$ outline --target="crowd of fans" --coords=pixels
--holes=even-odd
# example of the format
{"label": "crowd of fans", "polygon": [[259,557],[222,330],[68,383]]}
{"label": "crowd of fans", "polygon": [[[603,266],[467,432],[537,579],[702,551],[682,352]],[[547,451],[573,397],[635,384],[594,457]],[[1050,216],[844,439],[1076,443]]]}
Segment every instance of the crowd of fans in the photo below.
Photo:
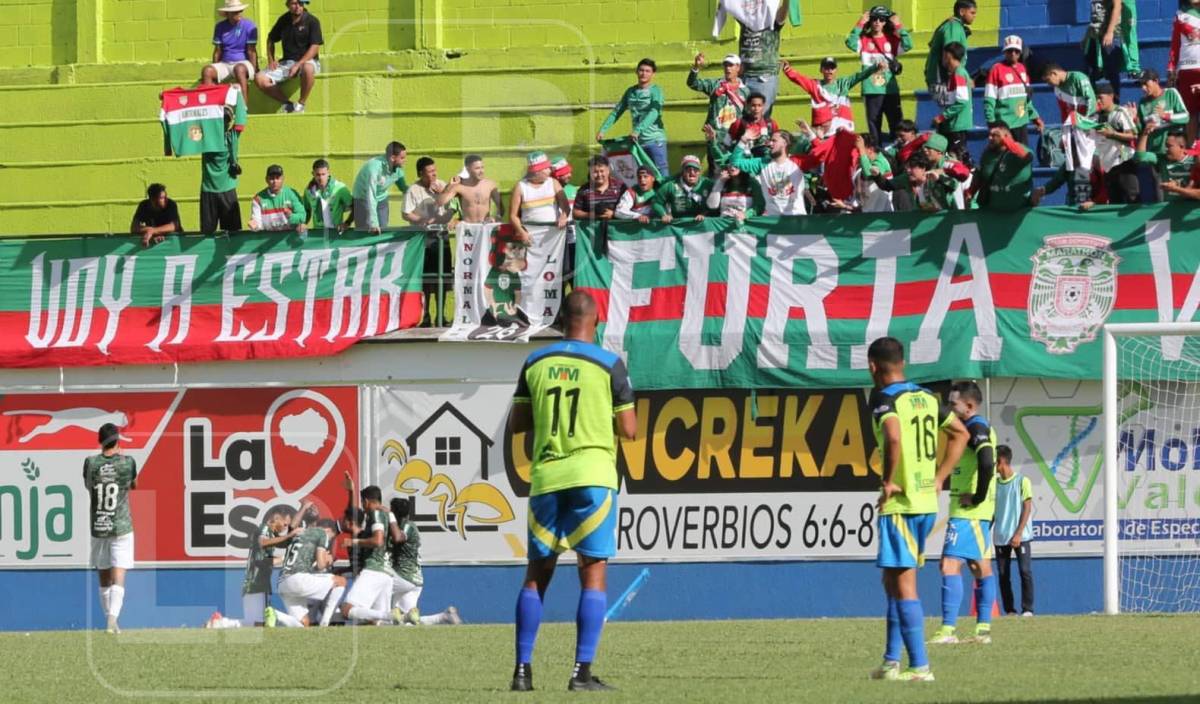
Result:
{"label": "crowd of fans", "polygon": [[[1037,205],[1046,194],[1067,184],[1067,201],[1085,210],[1095,204],[1200,197],[1200,176],[1193,168],[1200,103],[1200,0],[1179,0],[1165,82],[1153,68],[1140,68],[1136,37],[1136,12],[1132,0],[1096,0],[1083,45],[1087,74],[1042,61],[1038,77],[1054,88],[1061,126],[1050,127],[1034,106],[1026,48],[1020,36],[1004,37],[1000,58],[978,76],[984,86],[983,123],[976,120],[966,59],[976,8],[975,0],[955,0],[951,15],[934,30],[924,68],[925,83],[940,112],[925,131],[903,112],[897,78],[913,41],[896,13],[880,5],[864,13],[845,40],[861,61],[842,78],[834,56],[819,62],[820,77],[805,76],[779,57],[779,38],[787,12],[786,3],[761,26],[740,26],[738,52],[724,57],[720,77],[701,77],[708,61],[697,54],[685,86],[710,98],[702,131],[708,145],[704,156],[685,154],[671,176],[662,88],[654,82],[658,66],[649,58],[638,63],[636,84],[627,89],[595,135],[599,141],[628,111],[631,137],[648,157],[631,184],[622,184],[603,155],[590,158],[586,182],[576,185],[566,158],[531,153],[526,176],[513,187],[506,207],[498,185],[485,176],[482,156],[468,155],[458,176],[442,181],[433,158],[419,158],[415,183],[405,180],[406,148],[397,141],[361,166],[353,181],[338,181],[323,158],[313,163],[311,179],[300,192],[285,184],[283,167],[272,164],[265,176],[267,186],[252,198],[249,230],[360,229],[376,233],[389,225],[389,194],[393,186],[403,192],[403,223],[434,228],[496,220],[510,223],[519,238],[529,239],[526,222],[563,224],[575,219],[659,221],[764,215],[986,209],[1009,211]],[[226,0],[214,32],[213,62],[202,70],[201,84],[234,80],[246,89],[250,81],[292,113],[302,113],[320,66],[321,24],[307,9],[307,0],[292,0],[267,37],[267,69],[261,71],[255,47],[259,34],[238,0]],[[204,155],[200,230],[242,230],[236,148],[227,155]],[[177,209],[160,184],[154,184],[130,226],[148,244],[182,228]],[[780,74],[810,97],[811,116],[789,132],[771,118]],[[1034,188],[1030,127],[1041,134],[1041,150],[1058,170],[1045,186]],[[986,123],[987,141],[977,165],[967,147],[971,131]],[[1136,78],[1143,92],[1139,102],[1120,103],[1121,77]],[[855,91],[860,93],[868,122],[858,135],[851,103]],[[278,85],[292,79],[301,81],[299,99],[289,102]],[[431,245],[430,256],[446,262],[445,238]],[[1143,193],[1142,183],[1154,183],[1154,193]]]}

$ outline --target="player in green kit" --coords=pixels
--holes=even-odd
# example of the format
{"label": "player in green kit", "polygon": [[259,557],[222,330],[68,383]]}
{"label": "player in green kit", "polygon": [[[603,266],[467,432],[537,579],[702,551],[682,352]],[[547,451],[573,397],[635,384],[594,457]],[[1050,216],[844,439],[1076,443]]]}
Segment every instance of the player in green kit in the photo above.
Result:
{"label": "player in green kit", "polygon": [[[967,432],[960,420],[929,391],[905,380],[904,346],[893,337],[875,339],[868,348],[868,365],[874,384],[869,403],[873,419],[874,434],[882,457],[882,493],[879,501],[877,566],[883,569],[883,581],[887,599],[887,635],[883,664],[871,673],[872,679],[932,681],[924,640],[923,612],[917,591],[916,570],[924,564],[924,542],[933,527],[938,509],[937,489],[956,466],[967,440]],[[946,433],[948,440],[941,464],[936,460],[940,433]],[[909,653],[909,669],[900,671],[901,643]]]}
{"label": "player in green kit", "polygon": [[292,517],[298,514],[288,506],[276,506],[269,511],[251,545],[242,587],[243,614],[241,619],[226,618],[219,612],[214,612],[206,624],[205,628],[235,628],[262,625],[265,621],[271,590],[271,578],[275,564],[275,547],[284,547],[294,538],[304,531],[299,528],[292,528],[289,523]]}
{"label": "player in green kit", "polygon": [[950,477],[950,499],[949,518],[941,562],[942,584],[942,625],[930,642],[934,644],[953,644],[959,642],[955,630],[963,593],[961,570],[962,562],[966,561],[976,580],[975,594],[978,614],[975,635],[968,641],[986,644],[991,642],[990,628],[991,611],[996,599],[996,581],[991,572],[990,559],[992,555],[991,526],[995,510],[995,469],[994,454],[997,443],[994,431],[979,411],[983,403],[982,391],[974,381],[963,381],[953,385],[948,399],[952,409],[968,430],[968,448]]}
{"label": "player in green kit", "polygon": [[591,668],[602,631],[606,609],[606,563],[616,552],[617,487],[615,427],[627,440],[635,438],[637,427],[633,392],[621,357],[594,344],[597,321],[596,302],[585,292],[576,289],[563,301],[565,339],[537,350],[528,357],[520,374],[508,424],[513,435],[533,431],[531,483],[528,511],[528,565],[516,607],[516,661],[511,690],[532,691],[532,655],[542,615],[543,598],[555,570],[559,553],[572,548],[577,553],[581,593],[578,606],[575,665],[568,690],[599,691],[613,689],[592,675]]}
{"label": "player in green kit", "polygon": [[120,633],[118,619],[123,605],[125,573],[134,566],[134,535],[128,499],[128,492],[136,488],[137,462],[120,452],[120,429],[115,425],[107,422],[99,429],[98,436],[101,453],[84,459],[83,478],[90,497],[91,565],[98,570],[100,598],[106,618],[106,630],[110,633]]}
{"label": "player in green kit", "polygon": [[[335,604],[345,586],[345,579],[326,572],[332,562],[332,540],[339,530],[336,521],[326,518],[317,521],[291,540],[284,555],[282,569],[278,584],[278,591],[287,611],[279,612],[269,608],[266,613],[266,625],[273,628],[277,623],[286,627],[306,627],[310,625],[309,609],[312,603],[331,602]],[[302,504],[291,524],[294,529],[312,505],[307,502]]]}
{"label": "player in green kit", "polygon": [[418,609],[419,598],[423,590],[423,575],[420,558],[420,532],[410,519],[411,499],[393,496],[389,504],[393,531],[392,566],[394,572],[392,595],[392,615],[394,621],[412,625],[458,625],[463,622],[455,606],[451,605],[444,612],[423,616]]}
{"label": "player in green kit", "polygon": [[390,555],[392,544],[390,521],[387,511],[383,509],[381,489],[377,486],[367,486],[360,491],[365,518],[365,531],[370,537],[348,538],[345,543],[348,549],[365,548],[362,571],[358,574],[342,605],[343,616],[348,620],[370,621],[375,623],[392,622],[391,599],[394,575]]}

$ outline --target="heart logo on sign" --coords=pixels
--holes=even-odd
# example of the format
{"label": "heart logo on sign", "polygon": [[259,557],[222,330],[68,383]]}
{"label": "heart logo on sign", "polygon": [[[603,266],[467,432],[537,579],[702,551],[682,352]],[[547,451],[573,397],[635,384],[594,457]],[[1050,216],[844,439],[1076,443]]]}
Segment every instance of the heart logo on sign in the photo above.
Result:
{"label": "heart logo on sign", "polygon": [[305,497],[311,494],[334,467],[345,446],[345,423],[339,410],[329,398],[313,390],[293,390],[279,396],[270,407],[264,419],[264,430],[268,438],[266,453],[269,475],[275,490],[280,497],[294,496]]}

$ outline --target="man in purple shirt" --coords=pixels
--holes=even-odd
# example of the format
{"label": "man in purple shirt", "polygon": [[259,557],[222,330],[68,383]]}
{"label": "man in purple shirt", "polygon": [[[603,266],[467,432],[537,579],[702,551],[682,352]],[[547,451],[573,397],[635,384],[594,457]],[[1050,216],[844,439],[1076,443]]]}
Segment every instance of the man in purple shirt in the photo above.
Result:
{"label": "man in purple shirt", "polygon": [[218,11],[226,17],[215,25],[213,37],[214,49],[212,63],[204,68],[200,84],[209,85],[234,79],[240,86],[244,99],[248,100],[248,83],[258,69],[258,60],[256,48],[259,33],[256,26],[251,20],[241,17],[247,5],[237,0],[225,0],[225,5]]}

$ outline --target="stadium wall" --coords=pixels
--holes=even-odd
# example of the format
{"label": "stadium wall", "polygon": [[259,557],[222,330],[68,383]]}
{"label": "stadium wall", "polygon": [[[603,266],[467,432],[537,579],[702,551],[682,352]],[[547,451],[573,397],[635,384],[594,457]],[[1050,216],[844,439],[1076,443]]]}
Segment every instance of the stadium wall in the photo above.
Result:
{"label": "stadium wall", "polygon": [[[615,564],[610,570],[608,594],[611,605],[646,566],[651,576],[619,618],[623,620],[702,620],[847,617],[878,617],[884,609],[878,570],[869,562]],[[161,628],[202,625],[215,609],[233,618],[240,617],[242,569],[140,569],[128,573],[121,623],[124,628]],[[0,629],[29,631],[95,628],[104,626],[93,573],[81,570],[47,571],[0,571],[0,590],[11,596],[0,603]],[[437,567],[427,567],[420,609],[431,614],[453,603],[469,623],[511,622],[516,593],[523,577],[523,566]],[[1097,558],[1045,558],[1034,560],[1038,614],[1082,614],[1101,610],[1101,561]],[[574,621],[579,585],[573,571],[564,565],[547,595],[547,621]],[[927,614],[935,613],[940,603],[940,575],[932,562],[920,571],[920,592]],[[964,615],[971,603],[965,599]]]}
{"label": "stadium wall", "polygon": [[[7,393],[124,390],[140,391],[250,387],[321,387],[378,384],[413,388],[509,382],[533,345],[411,343],[363,342],[340,356],[308,359],[189,364],[178,367],[132,366],[101,368],[0,370],[0,385]],[[608,592],[614,602],[644,568],[650,568],[650,580],[621,618],[645,620],[876,616],[880,606],[878,572],[870,560],[751,561],[618,563],[613,566]],[[242,567],[179,567],[177,563],[147,564],[141,553],[142,565],[130,573],[123,624],[130,628],[199,625],[215,610],[239,616]],[[99,623],[95,576],[74,564],[51,570],[35,558],[14,569],[0,569],[0,591],[20,597],[6,599],[0,607],[0,629],[15,630],[78,628]],[[428,613],[453,603],[473,622],[502,622],[511,619],[512,597],[523,570],[509,553],[496,565],[429,565],[422,605]],[[1069,558],[1071,546],[1062,542],[1035,543],[1038,613],[1087,613],[1101,608],[1101,561],[1093,555]],[[549,601],[549,619],[572,620],[578,587],[571,568],[564,566]],[[175,532],[180,519],[160,508],[148,525],[137,525],[138,535]],[[931,563],[921,573],[922,596],[931,611],[939,601],[937,566]],[[998,419],[1019,393],[997,389],[994,412]],[[1088,396],[1052,387],[1047,394],[1069,405]],[[362,475],[378,482],[383,470],[367,464]],[[0,512],[0,530],[12,531],[11,519]],[[1006,425],[1000,440],[1018,447]],[[440,557],[426,546],[425,562],[437,563]],[[0,496],[0,509],[14,510],[10,497]],[[71,477],[81,452],[68,457]],[[75,520],[77,530],[85,530],[83,521]],[[14,568],[11,556],[0,561]],[[377,452],[363,450],[364,460]],[[934,540],[931,549],[935,553],[941,542]],[[364,405],[368,418],[374,411]]]}

